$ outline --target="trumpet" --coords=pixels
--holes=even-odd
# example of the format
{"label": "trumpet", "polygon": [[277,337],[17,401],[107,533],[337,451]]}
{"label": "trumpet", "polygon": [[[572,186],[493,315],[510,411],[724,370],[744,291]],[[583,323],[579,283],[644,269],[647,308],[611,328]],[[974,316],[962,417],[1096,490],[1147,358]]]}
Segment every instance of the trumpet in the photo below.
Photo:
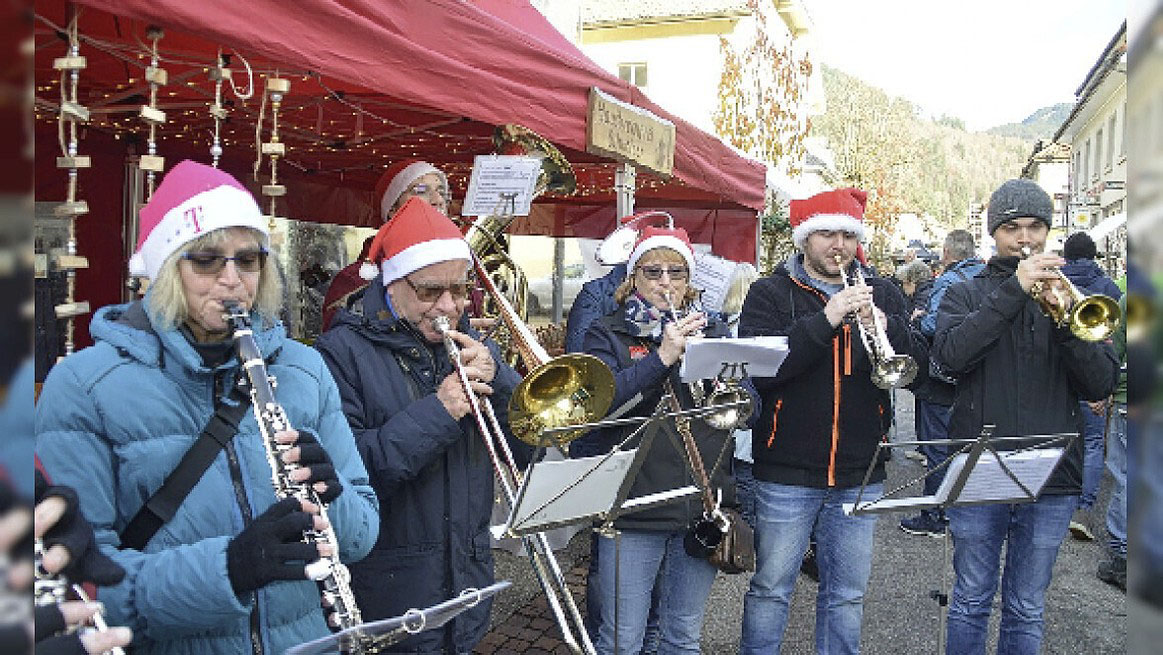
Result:
{"label": "trumpet", "polygon": [[[480,398],[473,392],[470,381],[464,369],[460,349],[449,333],[451,325],[447,317],[441,316],[434,319],[434,327],[442,335],[445,347],[471,408],[471,413],[488,452],[496,475],[510,504],[515,503],[522,477],[490,402]],[[579,610],[569,590],[560,566],[544,533],[538,533],[522,538],[539,583],[545,594],[551,610],[562,632],[563,639],[571,652],[592,655],[596,652],[587,632]],[[499,296],[502,309],[506,306],[503,296]]]}
{"label": "trumpet", "polygon": [[[873,325],[873,334],[869,334],[863,322],[857,317],[853,316],[848,319],[855,323],[862,342],[872,362],[872,381],[878,388],[889,389],[904,387],[912,382],[918,371],[917,362],[908,354],[897,354],[889,341],[885,327],[880,321],[876,311],[872,311]],[[854,268],[854,284],[849,282],[847,273],[843,269],[842,256],[838,254],[833,257],[839,269],[844,288],[866,285],[866,281],[859,266]]]}
{"label": "trumpet", "polygon": [[[1121,310],[1115,300],[1103,294],[1085,295],[1057,268],[1052,268],[1057,278],[1049,284],[1037,279],[1028,292],[1039,305],[1043,313],[1061,327],[1069,326],[1072,333],[1079,339],[1090,342],[1102,341],[1110,337],[1120,324],[1121,318]],[[1023,246],[1021,250],[1023,260],[1033,254],[1029,246]],[[1045,294],[1048,290],[1054,301],[1049,300]]]}

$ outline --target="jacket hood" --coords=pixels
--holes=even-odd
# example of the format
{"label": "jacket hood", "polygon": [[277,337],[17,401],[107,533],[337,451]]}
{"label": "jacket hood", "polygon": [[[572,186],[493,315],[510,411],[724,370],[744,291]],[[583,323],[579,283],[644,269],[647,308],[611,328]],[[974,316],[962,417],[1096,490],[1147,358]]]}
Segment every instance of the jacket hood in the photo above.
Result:
{"label": "jacket hood", "polygon": [[1078,259],[1076,260],[1068,260],[1066,264],[1062,267],[1062,272],[1077,285],[1085,287],[1090,287],[1106,276],[1104,272],[1093,259]]}
{"label": "jacket hood", "polygon": [[[90,324],[90,333],[95,341],[108,343],[120,353],[148,365],[163,367],[168,362],[179,364],[182,368],[192,371],[210,371],[203,362],[202,358],[179,329],[157,330],[153,325],[146,310],[152,297],[147,293],[144,300],[104,307],[97,311]],[[264,357],[269,359],[281,348],[286,338],[285,329],[281,323],[267,324],[253,311],[251,317],[254,324],[254,337]],[[233,368],[236,364],[231,360],[218,368]]]}
{"label": "jacket hood", "polygon": [[999,276],[1003,277],[1015,274],[1020,258],[1016,256],[993,256],[987,263],[985,267],[979,275],[995,277]]}

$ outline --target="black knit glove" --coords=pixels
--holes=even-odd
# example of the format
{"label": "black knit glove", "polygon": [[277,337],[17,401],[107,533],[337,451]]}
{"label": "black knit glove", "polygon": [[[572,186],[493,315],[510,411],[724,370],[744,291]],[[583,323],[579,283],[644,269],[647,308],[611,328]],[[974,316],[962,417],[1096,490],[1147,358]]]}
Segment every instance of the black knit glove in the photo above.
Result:
{"label": "black knit glove", "polygon": [[57,522],[43,534],[42,540],[46,551],[57,544],[63,545],[69,552],[69,562],[61,572],[70,582],[91,582],[99,586],[108,586],[118,584],[125,577],[125,570],[119,565],[100,551],[96,543],[92,527],[80,512],[78,496],[71,487],[56,485],[50,486],[38,468],[35,480],[35,500],[38,504],[49,497],[58,496],[66,502],[65,512]]}
{"label": "black knit glove", "polygon": [[228,574],[233,590],[239,595],[255,590],[275,581],[284,580],[306,580],[305,565],[319,559],[318,547],[303,542],[303,533],[313,526],[313,516],[301,510],[299,499],[291,497],[274,504],[231,540],[226,550]]}
{"label": "black knit glove", "polygon": [[326,485],[325,491],[317,493],[320,501],[325,504],[329,504],[342,493],[343,488],[339,481],[333,464],[329,456],[313,433],[300,429],[298,439],[291,445],[299,447],[300,451],[298,465],[309,468],[312,473],[306,482],[313,486],[320,481]]}

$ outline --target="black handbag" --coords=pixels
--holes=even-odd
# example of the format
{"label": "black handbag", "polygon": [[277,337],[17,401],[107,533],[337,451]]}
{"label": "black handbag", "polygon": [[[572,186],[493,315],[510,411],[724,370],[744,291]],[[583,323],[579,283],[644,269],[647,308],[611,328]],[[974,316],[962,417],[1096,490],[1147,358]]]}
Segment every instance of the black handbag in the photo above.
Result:
{"label": "black handbag", "polygon": [[728,574],[734,574],[754,571],[756,566],[756,557],[754,541],[754,532],[751,527],[736,510],[722,507],[721,511],[727,516],[729,523],[728,530],[722,537],[718,545],[710,556],[709,561],[721,571]]}

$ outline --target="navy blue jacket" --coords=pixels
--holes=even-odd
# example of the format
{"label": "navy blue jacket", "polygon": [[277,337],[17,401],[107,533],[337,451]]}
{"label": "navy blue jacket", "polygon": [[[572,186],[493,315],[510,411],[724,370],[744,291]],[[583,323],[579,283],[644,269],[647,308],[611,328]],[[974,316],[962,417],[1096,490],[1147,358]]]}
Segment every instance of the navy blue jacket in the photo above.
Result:
{"label": "navy blue jacket", "polygon": [[1061,270],[1067,278],[1084,292],[1090,295],[1099,294],[1106,295],[1117,301],[1122,295],[1122,291],[1098,264],[1092,259],[1068,260]]}
{"label": "navy blue jacket", "polygon": [[[493,471],[487,450],[470,415],[455,422],[435,395],[436,387],[453,369],[442,344],[430,344],[406,321],[393,317],[385,302],[383,279],[377,278],[350,307],[338,311],[332,327],[315,342],[338,384],[342,405],[380,502],[380,537],[366,558],[352,567],[352,586],[365,621],[381,619],[441,602],[470,587],[482,587],[494,582],[488,525],[494,500]],[[440,629],[424,632],[394,647],[393,652],[469,652],[487,631],[491,602],[485,601]],[[496,345],[488,343],[497,363],[492,399],[499,422],[507,427],[507,403],[520,376],[501,361]],[[458,330],[480,339],[462,317]]]}
{"label": "navy blue jacket", "polygon": [[575,298],[567,318],[567,331],[565,343],[566,352],[583,352],[585,335],[589,327],[597,320],[615,311],[618,306],[614,298],[614,293],[617,288],[626,278],[626,264],[616,264],[605,276],[585,282]]}

